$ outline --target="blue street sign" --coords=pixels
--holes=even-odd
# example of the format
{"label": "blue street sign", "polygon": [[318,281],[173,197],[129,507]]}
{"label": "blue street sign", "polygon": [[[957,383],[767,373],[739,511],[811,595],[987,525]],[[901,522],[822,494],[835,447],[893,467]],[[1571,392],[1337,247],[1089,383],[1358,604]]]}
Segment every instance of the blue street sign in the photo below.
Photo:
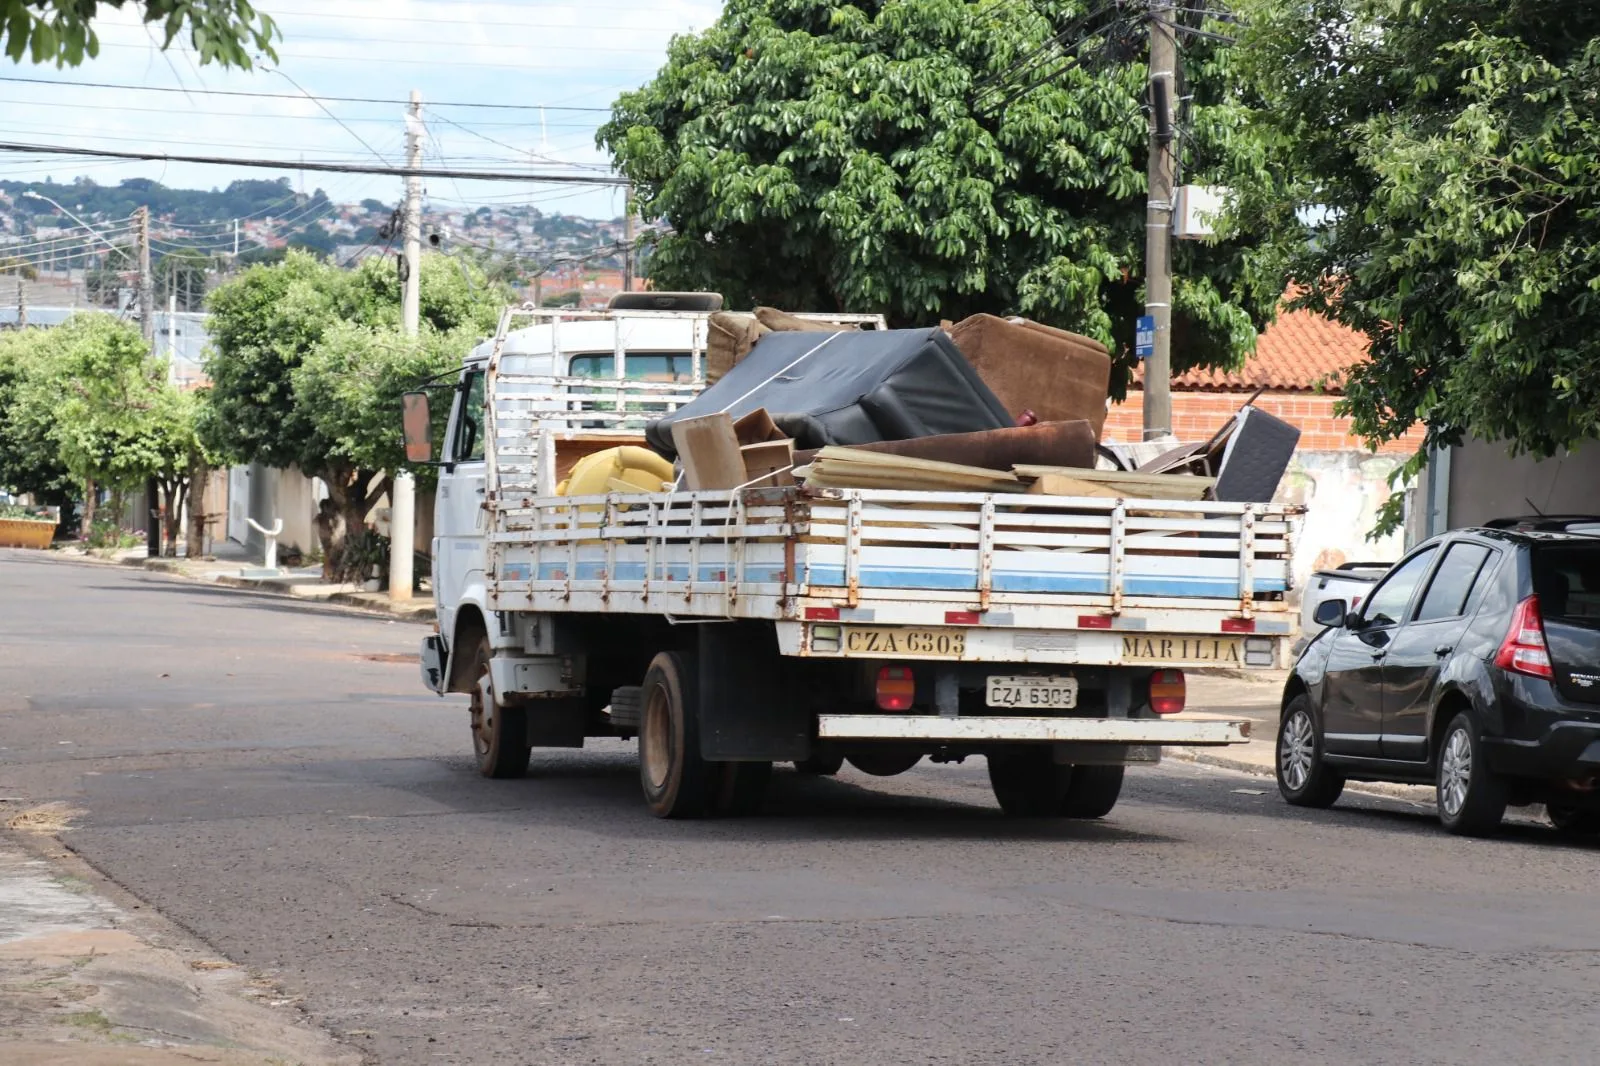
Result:
{"label": "blue street sign", "polygon": [[1137,317],[1136,324],[1135,354],[1138,359],[1144,359],[1152,356],[1154,351],[1155,333],[1156,326],[1154,316],[1145,315]]}

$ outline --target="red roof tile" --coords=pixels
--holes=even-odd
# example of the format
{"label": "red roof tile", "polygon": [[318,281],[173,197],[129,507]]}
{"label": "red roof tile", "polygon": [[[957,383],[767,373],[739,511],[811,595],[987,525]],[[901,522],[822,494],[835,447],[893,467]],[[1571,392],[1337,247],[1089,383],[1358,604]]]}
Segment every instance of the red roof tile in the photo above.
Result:
{"label": "red roof tile", "polygon": [[1264,388],[1276,391],[1315,391],[1321,382],[1328,393],[1339,393],[1343,370],[1366,359],[1369,342],[1364,335],[1311,310],[1282,311],[1258,338],[1256,349],[1239,371],[1194,370],[1172,379],[1173,390],[1238,392]]}

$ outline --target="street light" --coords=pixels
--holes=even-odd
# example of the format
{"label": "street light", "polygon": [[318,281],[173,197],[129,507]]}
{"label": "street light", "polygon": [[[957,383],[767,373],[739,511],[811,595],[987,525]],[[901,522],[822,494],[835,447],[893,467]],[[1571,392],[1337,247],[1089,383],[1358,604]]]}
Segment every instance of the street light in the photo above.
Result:
{"label": "street light", "polygon": [[125,250],[118,247],[92,226],[57,202],[50,198],[30,190],[23,190],[20,195],[26,198],[30,198],[44,202],[52,206],[87,230],[114,252],[125,255]]}

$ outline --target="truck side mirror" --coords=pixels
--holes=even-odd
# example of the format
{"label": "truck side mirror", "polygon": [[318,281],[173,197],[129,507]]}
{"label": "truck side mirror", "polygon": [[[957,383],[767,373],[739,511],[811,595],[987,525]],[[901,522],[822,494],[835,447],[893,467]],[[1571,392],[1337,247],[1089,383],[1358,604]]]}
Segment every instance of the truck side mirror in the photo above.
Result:
{"label": "truck side mirror", "polygon": [[433,454],[432,443],[432,428],[428,395],[423,392],[407,392],[402,395],[402,414],[403,432],[406,460],[411,463],[422,464],[431,463]]}
{"label": "truck side mirror", "polygon": [[1341,626],[1345,624],[1347,609],[1346,601],[1342,599],[1329,599],[1318,603],[1313,614],[1313,621],[1320,626],[1328,627]]}

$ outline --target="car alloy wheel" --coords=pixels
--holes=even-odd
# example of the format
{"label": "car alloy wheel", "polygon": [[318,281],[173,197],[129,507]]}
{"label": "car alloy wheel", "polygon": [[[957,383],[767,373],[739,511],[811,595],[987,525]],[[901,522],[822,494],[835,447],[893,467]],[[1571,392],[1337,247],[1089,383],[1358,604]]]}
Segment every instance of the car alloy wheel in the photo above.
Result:
{"label": "car alloy wheel", "polygon": [[1311,717],[1305,710],[1296,710],[1284,725],[1279,753],[1280,768],[1284,782],[1292,789],[1297,791],[1304,789],[1310,775],[1315,755],[1315,741]]}
{"label": "car alloy wheel", "polygon": [[1466,803],[1469,791],[1472,785],[1473,759],[1471,740],[1464,728],[1457,728],[1452,730],[1446,740],[1442,754],[1439,784],[1439,802],[1445,814],[1452,819],[1459,816]]}

